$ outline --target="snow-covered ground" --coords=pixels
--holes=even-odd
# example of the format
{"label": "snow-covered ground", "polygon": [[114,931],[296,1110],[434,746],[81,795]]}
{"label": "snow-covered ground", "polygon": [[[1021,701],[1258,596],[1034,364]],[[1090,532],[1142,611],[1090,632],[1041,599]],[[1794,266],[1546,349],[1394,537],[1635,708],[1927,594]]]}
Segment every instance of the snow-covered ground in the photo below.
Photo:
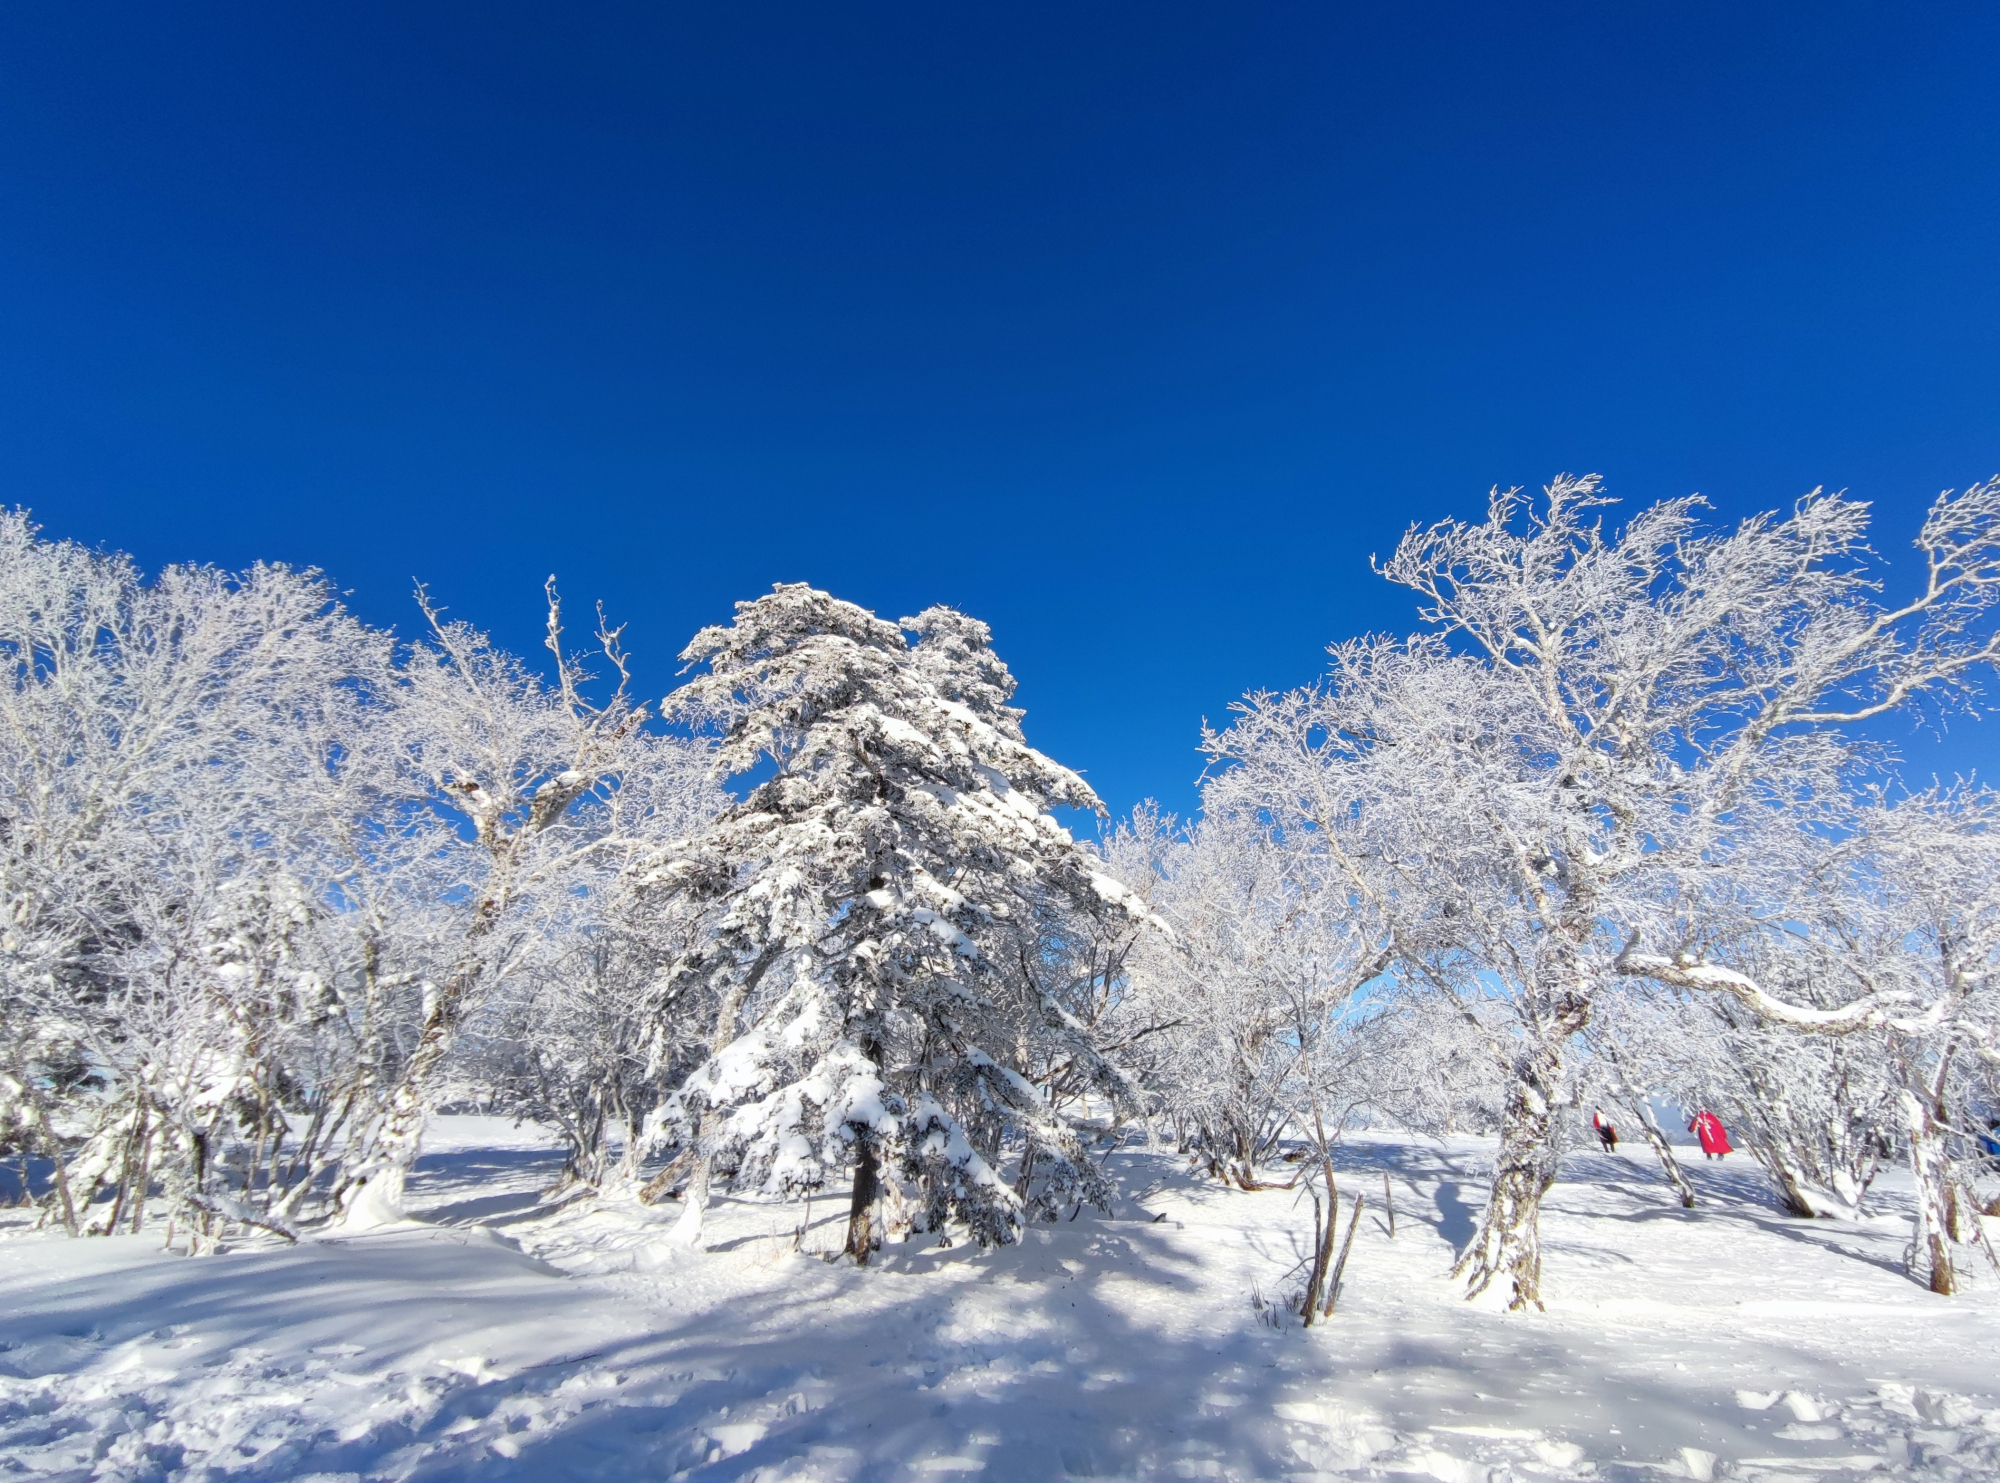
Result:
{"label": "snow-covered ground", "polygon": [[[1252,1300],[1293,1287],[1312,1221],[1294,1192],[1235,1193],[1191,1179],[1171,1153],[1134,1144],[1110,1156],[1125,1195],[1113,1220],[1086,1213],[1001,1251],[892,1246],[865,1272],[814,1256],[838,1242],[836,1201],[820,1201],[795,1252],[803,1208],[723,1201],[705,1254],[674,1252],[661,1240],[676,1210],[537,1208],[560,1160],[533,1129],[456,1117],[436,1126],[412,1196],[425,1223],[290,1248],[252,1243],[201,1261],[160,1253],[157,1234],[82,1241],[0,1225],[0,1476],[123,1479],[759,1478],[764,1479],[1412,1476],[1465,1483],[1554,1478],[2000,1477],[2000,1309],[1991,1282],[1955,1301],[1930,1296],[1900,1275],[1907,1199],[1889,1175],[1865,1221],[1804,1223],[1778,1214],[1748,1160],[1692,1166],[1704,1207],[1683,1213],[1644,1153],[1574,1156],[1544,1216],[1547,1314],[1521,1317],[1466,1306],[1443,1274],[1478,1211],[1483,1144],[1364,1135],[1345,1151],[1345,1193],[1368,1197],[1336,1317],[1320,1328],[1275,1327]],[[1395,1239],[1382,1216],[1383,1172],[1395,1195]]]}

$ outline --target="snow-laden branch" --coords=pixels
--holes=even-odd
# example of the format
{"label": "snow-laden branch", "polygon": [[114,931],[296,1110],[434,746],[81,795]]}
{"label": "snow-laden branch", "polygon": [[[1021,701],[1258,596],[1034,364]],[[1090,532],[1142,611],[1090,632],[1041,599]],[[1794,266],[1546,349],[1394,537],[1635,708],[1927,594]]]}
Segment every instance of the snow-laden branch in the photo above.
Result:
{"label": "snow-laden branch", "polygon": [[1769,993],[1748,976],[1724,966],[1636,951],[1636,935],[1612,963],[1618,975],[1648,979],[1673,987],[1699,992],[1727,994],[1745,1005],[1762,1020],[1816,1034],[1845,1035],[1890,1025],[1905,1033],[1920,1034],[1942,1022],[1946,1006],[1940,1001],[1915,1016],[1907,1012],[1919,1002],[1914,994],[1886,990],[1832,1009],[1790,1002]]}

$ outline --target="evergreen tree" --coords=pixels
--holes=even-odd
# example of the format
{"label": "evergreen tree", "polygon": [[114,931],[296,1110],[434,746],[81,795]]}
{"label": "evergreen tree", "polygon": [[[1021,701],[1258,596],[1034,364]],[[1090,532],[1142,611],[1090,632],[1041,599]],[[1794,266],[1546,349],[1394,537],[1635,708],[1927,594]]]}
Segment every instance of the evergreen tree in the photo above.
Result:
{"label": "evergreen tree", "polygon": [[[651,875],[659,890],[703,901],[712,925],[660,980],[662,1004],[700,993],[716,1006],[711,1054],[656,1120],[656,1134],[697,1154],[683,1237],[697,1242],[710,1171],[775,1195],[812,1191],[854,1165],[847,1250],[864,1262],[873,1245],[872,1206],[884,1195],[920,1230],[962,1219],[982,1245],[1011,1240],[1021,1221],[1082,1199],[1103,1206],[1108,1190],[1076,1135],[1020,1071],[1056,1052],[1104,1097],[1124,1104],[1130,1091],[1054,993],[1050,945],[1079,914],[1146,911],[1048,812],[1053,805],[1103,812],[1085,782],[1026,744],[1009,674],[982,623],[940,607],[896,625],[800,583],[738,606],[735,624],[702,631],[681,657],[709,667],[674,698],[673,711],[718,732],[717,768],[732,776],[771,771],[709,830],[669,852]],[[1020,1153],[1011,1182],[998,1172],[1003,1146]]]}

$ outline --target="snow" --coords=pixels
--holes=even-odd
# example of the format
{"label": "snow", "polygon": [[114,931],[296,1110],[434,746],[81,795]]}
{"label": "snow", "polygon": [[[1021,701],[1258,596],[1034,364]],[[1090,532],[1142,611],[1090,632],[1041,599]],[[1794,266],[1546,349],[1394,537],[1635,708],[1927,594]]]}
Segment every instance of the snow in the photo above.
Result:
{"label": "snow", "polygon": [[[261,1237],[202,1260],[161,1253],[158,1234],[75,1240],[29,1229],[24,1213],[0,1218],[0,1472],[30,1478],[160,1479],[755,1478],[766,1482],[879,1478],[1401,1478],[1477,1483],[1547,1479],[1974,1479],[2000,1475],[1999,1314],[1991,1284],[1957,1300],[1931,1296],[1897,1270],[1911,1215],[1908,1179],[1884,1175],[1862,1220],[1804,1222],[1779,1214],[1747,1159],[1691,1166],[1703,1204],[1683,1213],[1645,1156],[1573,1155],[1545,1205],[1545,1315],[1506,1315],[1466,1305],[1443,1273],[1477,1217],[1490,1141],[1364,1134],[1340,1150],[1344,1214],[1368,1197],[1335,1316],[1311,1331],[1253,1299],[1282,1293],[1312,1234],[1295,1191],[1234,1192],[1187,1175],[1183,1159],[1136,1139],[1109,1155],[1116,1215],[1035,1225],[1011,1248],[890,1244],[866,1271],[817,1258],[840,1243],[844,1198],[794,1204],[715,1198],[700,1253],[669,1244],[677,1206],[539,1204],[561,1157],[538,1129],[470,1117],[439,1119],[405,1198],[417,1221],[288,1246]],[[1395,1200],[1394,1240],[1381,1207],[1385,1173]]]}

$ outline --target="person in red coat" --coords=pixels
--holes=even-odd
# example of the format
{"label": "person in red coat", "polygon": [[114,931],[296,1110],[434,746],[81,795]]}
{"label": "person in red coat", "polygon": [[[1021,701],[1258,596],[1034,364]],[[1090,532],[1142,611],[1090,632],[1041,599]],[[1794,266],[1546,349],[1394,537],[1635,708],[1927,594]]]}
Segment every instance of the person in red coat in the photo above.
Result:
{"label": "person in red coat", "polygon": [[1705,1157],[1721,1158],[1733,1151],[1723,1125],[1714,1113],[1704,1110],[1697,1114],[1688,1126],[1690,1131],[1697,1135]]}

